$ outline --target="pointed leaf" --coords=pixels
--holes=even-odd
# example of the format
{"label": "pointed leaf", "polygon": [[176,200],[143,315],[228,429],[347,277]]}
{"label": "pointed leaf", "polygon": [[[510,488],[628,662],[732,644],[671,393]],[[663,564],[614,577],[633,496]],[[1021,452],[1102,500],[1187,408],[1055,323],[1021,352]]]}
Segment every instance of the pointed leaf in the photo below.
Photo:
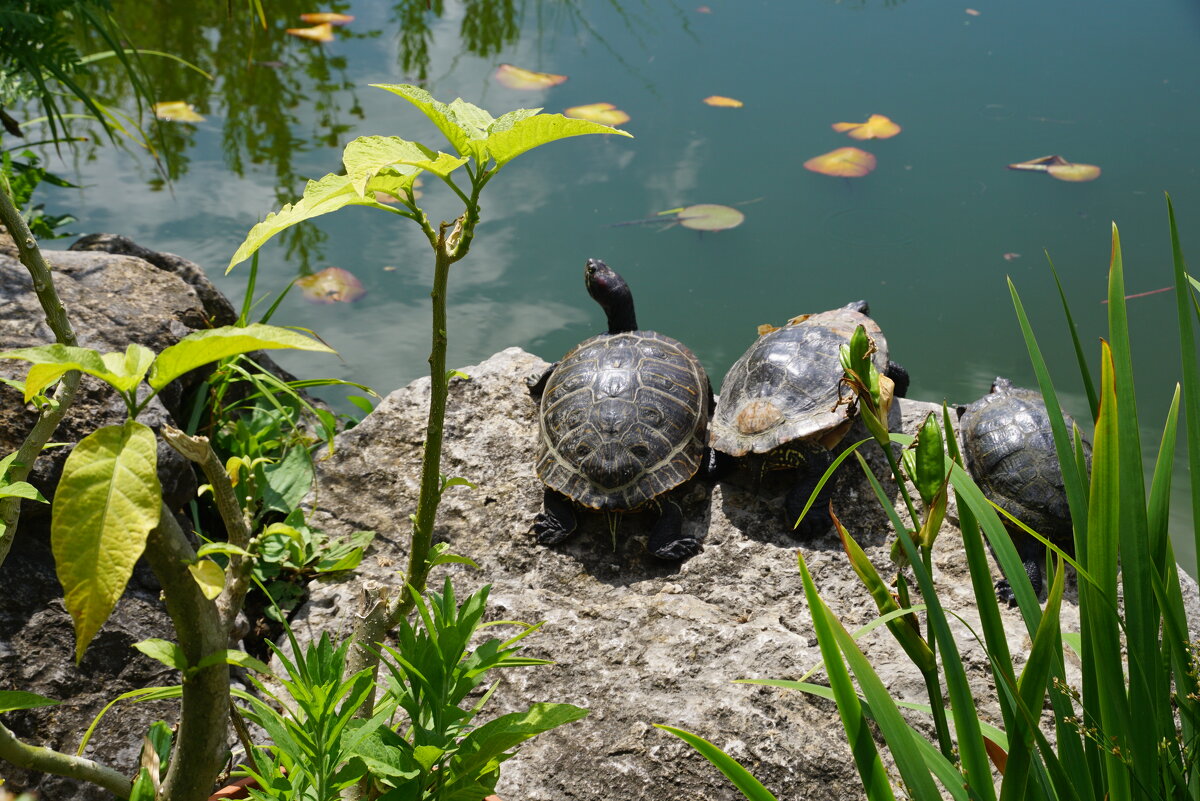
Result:
{"label": "pointed leaf", "polygon": [[497,69],[494,76],[499,83],[511,89],[522,90],[543,90],[561,84],[567,80],[567,76],[528,70],[509,64],[501,64]]}
{"label": "pointed leaf", "polygon": [[684,730],[661,724],[652,724],[657,728],[673,734],[686,742],[721,771],[748,801],[776,801],[776,797],[772,794],[747,770],[736,760],[726,754],[719,748],[707,740]]}
{"label": "pointed leaf", "polygon": [[845,177],[860,177],[868,174],[876,168],[876,158],[871,154],[855,147],[843,147],[810,159],[804,163],[804,167],[811,171],[827,175]]}
{"label": "pointed leaf", "polygon": [[510,128],[498,131],[500,119],[487,138],[486,144],[487,150],[498,166],[502,166],[526,151],[551,142],[574,136],[592,134],[616,134],[632,138],[631,134],[625,131],[585,120],[571,119],[559,114],[538,114],[515,122]]}
{"label": "pointed leaf", "polygon": [[430,93],[422,88],[406,84],[371,84],[371,86],[391,92],[409,101],[425,114],[443,134],[460,155],[473,157],[480,162],[486,157],[483,145],[487,129],[494,120],[486,111],[459,99],[449,106],[434,99]]}
{"label": "pointed leaf", "polygon": [[892,137],[901,132],[901,127],[884,115],[872,114],[865,123],[859,123],[839,122],[832,125],[833,130],[840,132],[846,132],[851,137],[859,140],[874,139],[883,139]]}
{"label": "pointed leaf", "polygon": [[332,25],[328,21],[311,27],[303,28],[289,28],[284,31],[292,36],[322,43],[333,41]]}
{"label": "pointed leaf", "polygon": [[355,20],[355,16],[330,12],[316,12],[312,13],[303,13],[299,15],[302,21],[313,25],[327,23],[331,25],[338,26],[344,25]]}
{"label": "pointed leaf", "polygon": [[37,708],[47,706],[57,705],[62,702],[31,692],[0,690],[0,713],[19,710]]}
{"label": "pointed leaf", "polygon": [[16,482],[9,484],[0,484],[0,498],[5,497],[19,497],[24,499],[33,500],[44,503],[48,503],[47,499],[32,485],[26,482]]}
{"label": "pointed leaf", "polygon": [[132,647],[149,657],[160,662],[168,667],[182,671],[187,669],[188,663],[181,647],[176,643],[160,638],[151,638],[133,644]]}
{"label": "pointed leaf", "polygon": [[54,344],[0,352],[0,358],[24,360],[33,363],[25,382],[25,403],[29,401],[68,371],[77,370],[94,376],[111,384],[118,378],[109,369],[98,351],[91,349]]}
{"label": "pointed leaf", "polygon": [[210,600],[215,600],[221,593],[225,585],[225,571],[213,561],[208,559],[202,559],[197,562],[188,566],[189,571],[199,587],[203,595]]}
{"label": "pointed leaf", "polygon": [[301,199],[294,204],[287,204],[278,212],[269,213],[265,219],[252,228],[231,259],[226,271],[228,273],[234,266],[248,258],[273,236],[300,222],[335,211],[348,205],[362,205],[385,209],[389,208],[369,197],[360,196],[354,189],[349,176],[345,175],[330,174],[317,181],[309,181]]}
{"label": "pointed leaf", "polygon": [[160,389],[176,378],[197,367],[239,354],[268,349],[295,349],[319,352],[334,353],[333,349],[322,343],[294,330],[261,324],[252,324],[244,327],[228,326],[194,332],[161,352],[152,367],[148,381],[151,387]]}
{"label": "pointed leaf", "polygon": [[443,178],[465,163],[468,159],[435,152],[422,145],[396,137],[366,136],[351,141],[345,148],[343,154],[343,164],[355,190],[360,196],[364,194],[368,181],[385,168],[392,167],[403,173],[425,170]]}
{"label": "pointed leaf", "polygon": [[101,428],[81,440],[67,457],[52,506],[51,543],[59,578],[64,588],[64,604],[75,622],[77,663],[82,657],[85,648],[111,612],[125,588],[134,565],[144,549],[147,535],[158,524],[162,502],[161,489],[156,470],[157,452],[155,435],[150,428],[134,420],[120,425]]}

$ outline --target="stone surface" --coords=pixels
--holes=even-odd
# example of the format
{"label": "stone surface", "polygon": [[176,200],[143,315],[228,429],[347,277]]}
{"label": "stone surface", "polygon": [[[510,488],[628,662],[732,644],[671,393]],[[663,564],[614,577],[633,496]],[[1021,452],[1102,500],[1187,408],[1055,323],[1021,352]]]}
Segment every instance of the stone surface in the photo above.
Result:
{"label": "stone surface", "polygon": [[[523,380],[544,370],[547,363],[515,348],[465,370],[472,379],[452,381],[442,472],[469,478],[478,489],[455,488],[447,493],[435,536],[481,567],[455,572],[458,588],[492,583],[491,616],[546,624],[527,641],[530,654],[556,661],[553,666],[510,671],[492,701],[497,715],[537,701],[571,702],[591,709],[589,718],[534,739],[504,768],[498,792],[505,799],[740,799],[721,775],[681,742],[649,724],[666,723],[699,733],[743,761],[779,798],[838,799],[861,796],[861,789],[834,704],[790,691],[731,683],[740,678],[798,678],[821,661],[797,569],[797,544],[779,525],[780,491],[722,482],[710,491],[700,483],[691,488],[686,525],[703,539],[704,552],[682,563],[660,563],[644,549],[649,521],[635,514],[621,519],[615,551],[605,521],[589,515],[577,536],[554,548],[539,546],[527,530],[541,502],[541,486],[533,472],[537,413]],[[380,532],[358,575],[349,580],[313,582],[311,600],[294,623],[306,637],[347,633],[362,582],[396,583],[406,562],[407,516],[414,510],[429,381],[422,380],[391,394],[360,425],[338,437],[335,454],[319,464],[313,521],[336,535],[369,528]],[[851,630],[878,616],[832,534],[798,545],[824,598]],[[838,514],[886,575],[891,529],[860,470],[848,471],[834,501]],[[934,548],[934,568],[947,607],[975,625],[974,601],[952,513]],[[896,699],[925,701],[924,684],[886,629],[865,635],[861,644]],[[985,653],[956,622],[963,657],[984,716],[998,718]],[[891,424],[911,433],[936,405],[901,400]],[[1015,610],[1003,610],[1015,654],[1029,646]],[[887,476],[882,452],[871,443],[862,448],[877,476]],[[1066,603],[1063,627],[1078,630],[1078,608]],[[430,582],[437,587],[446,573],[437,571]],[[867,436],[858,428],[847,441]]]}

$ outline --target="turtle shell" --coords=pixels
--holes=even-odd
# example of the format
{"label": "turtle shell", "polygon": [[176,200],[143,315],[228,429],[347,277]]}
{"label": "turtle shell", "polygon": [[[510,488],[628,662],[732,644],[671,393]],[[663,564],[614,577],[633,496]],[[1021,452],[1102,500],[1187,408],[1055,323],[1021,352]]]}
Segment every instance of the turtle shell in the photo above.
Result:
{"label": "turtle shell", "polygon": [[721,387],[718,407],[710,429],[710,444],[717,450],[735,456],[766,453],[791,442],[808,441],[830,447],[842,438],[855,410],[850,389],[842,387],[841,345],[848,344],[857,326],[862,324],[877,348],[872,360],[881,373],[888,369],[887,344],[877,323],[866,315],[847,307],[806,316],[760,336],[729,370]]}
{"label": "turtle shell", "polygon": [[548,486],[586,507],[611,511],[631,511],[694,476],[702,461],[712,392],[704,368],[690,350],[676,340],[653,331],[638,331],[593,336],[570,351],[554,369],[543,392],[540,410],[540,441],[536,468],[539,478]]}
{"label": "turtle shell", "polygon": [[[991,393],[969,405],[959,420],[965,466],[987,498],[1047,538],[1063,540],[1070,537],[1072,532],[1070,513],[1047,410],[1040,394],[1036,391],[1012,386],[1011,382],[998,378]],[[1069,431],[1075,422],[1064,413],[1064,419]],[[1085,455],[1090,461],[1090,443],[1084,440]]]}

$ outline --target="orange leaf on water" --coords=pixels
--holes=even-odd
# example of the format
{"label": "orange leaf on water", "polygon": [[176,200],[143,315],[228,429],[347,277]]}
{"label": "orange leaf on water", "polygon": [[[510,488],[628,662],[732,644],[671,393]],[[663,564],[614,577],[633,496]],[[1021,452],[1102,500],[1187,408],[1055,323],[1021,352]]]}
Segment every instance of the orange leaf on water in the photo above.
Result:
{"label": "orange leaf on water", "polygon": [[625,112],[617,108],[613,104],[604,102],[567,108],[563,114],[568,117],[582,119],[605,125],[614,126],[624,124],[630,120],[630,116]]}
{"label": "orange leaf on water", "polygon": [[327,22],[307,28],[290,28],[286,29],[286,33],[297,37],[323,43],[333,41],[332,25]]}
{"label": "orange leaf on water", "polygon": [[197,113],[192,105],[184,101],[165,101],[154,104],[153,109],[156,117],[164,121],[181,122],[201,122],[205,120],[203,116]]}
{"label": "orange leaf on water", "polygon": [[859,140],[872,139],[883,139],[893,137],[902,131],[901,127],[884,115],[872,114],[865,123],[838,122],[832,125],[833,130],[840,132],[846,132],[851,137]]}
{"label": "orange leaf on water", "polygon": [[355,17],[351,15],[329,12],[316,12],[314,13],[304,13],[300,15],[300,19],[305,22],[313,25],[325,23],[338,26],[344,25],[354,21]]}
{"label": "orange leaf on water", "polygon": [[1059,180],[1071,182],[1085,182],[1097,179],[1101,173],[1101,168],[1096,165],[1073,163],[1058,155],[1050,155],[1026,161],[1007,165],[1009,169],[1023,171],[1034,171],[1045,172]]}
{"label": "orange leaf on water", "polygon": [[713,13],[710,7],[705,5],[701,5],[696,8],[697,13],[709,14]]}
{"label": "orange leaf on water", "polygon": [[567,76],[528,70],[509,64],[501,64],[496,70],[495,79],[508,88],[520,90],[540,90],[561,84],[567,80]]}
{"label": "orange leaf on water", "polygon": [[965,9],[965,13],[972,16],[980,16],[981,11],[980,13],[977,9],[970,8]]}
{"label": "orange leaf on water", "polygon": [[867,175],[876,168],[876,159],[874,155],[855,147],[843,147],[810,159],[803,164],[806,169],[826,175],[846,177],[859,177]]}
{"label": "orange leaf on water", "polygon": [[717,107],[736,108],[741,108],[745,105],[742,101],[728,97],[714,95],[705,98],[703,102],[711,106]]}
{"label": "orange leaf on water", "polygon": [[316,273],[304,276],[296,280],[296,284],[308,300],[318,303],[327,304],[338,302],[352,302],[365,295],[365,290],[359,280],[350,272],[338,267],[330,267]]}

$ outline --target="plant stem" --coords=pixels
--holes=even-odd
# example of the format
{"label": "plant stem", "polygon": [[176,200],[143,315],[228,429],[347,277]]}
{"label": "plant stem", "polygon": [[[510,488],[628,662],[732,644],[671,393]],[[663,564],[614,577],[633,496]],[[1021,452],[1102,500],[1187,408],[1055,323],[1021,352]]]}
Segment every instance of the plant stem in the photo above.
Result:
{"label": "plant stem", "polygon": [[[11,235],[17,247],[20,260],[30,274],[35,292],[46,315],[46,320],[58,343],[71,346],[76,345],[76,338],[65,309],[57,293],[50,268],[42,255],[32,234],[12,199],[11,188],[6,177],[0,173],[0,221]],[[23,481],[28,477],[37,458],[71,405],[81,377],[79,371],[70,371],[64,375],[51,401],[39,410],[39,418],[22,443],[8,472],[9,482]],[[22,498],[8,497],[0,500],[0,565],[4,561],[11,547],[20,514]]]}
{"label": "plant stem", "polygon": [[91,782],[100,786],[122,799],[128,799],[132,789],[132,782],[120,772],[89,759],[59,752],[44,747],[30,745],[21,741],[6,727],[0,724],[0,758],[17,767]]}
{"label": "plant stem", "polygon": [[[446,365],[447,335],[446,297],[450,265],[456,259],[449,242],[460,229],[457,225],[451,235],[447,235],[448,224],[443,223],[439,232],[435,254],[434,286],[431,292],[432,306],[431,352],[428,360],[430,367],[430,396],[418,506],[414,521],[406,583],[418,594],[424,591],[430,566],[428,559],[440,495],[440,467],[448,384]],[[396,600],[389,616],[393,626],[411,611],[413,602],[411,592],[402,592]]]}

